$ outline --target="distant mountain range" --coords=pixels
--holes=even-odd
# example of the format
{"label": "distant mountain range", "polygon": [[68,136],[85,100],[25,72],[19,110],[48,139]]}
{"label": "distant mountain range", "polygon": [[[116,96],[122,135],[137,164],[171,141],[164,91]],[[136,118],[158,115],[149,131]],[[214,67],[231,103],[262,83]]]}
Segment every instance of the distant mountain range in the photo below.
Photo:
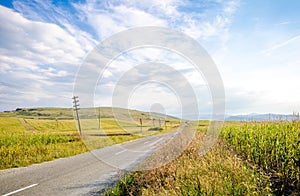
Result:
{"label": "distant mountain range", "polygon": [[299,113],[291,114],[288,115],[284,114],[276,114],[272,113],[264,114],[250,113],[252,114],[240,115],[228,116],[224,119],[227,121],[231,121],[229,120],[236,121],[266,121],[283,120],[287,120],[291,121],[292,120],[299,119]]}

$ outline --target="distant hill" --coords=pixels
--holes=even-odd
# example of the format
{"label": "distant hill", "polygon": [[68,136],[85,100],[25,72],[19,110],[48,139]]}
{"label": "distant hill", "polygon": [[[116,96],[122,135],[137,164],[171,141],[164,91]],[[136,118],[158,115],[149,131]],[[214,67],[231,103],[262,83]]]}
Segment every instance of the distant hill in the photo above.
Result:
{"label": "distant hill", "polygon": [[0,112],[0,117],[12,117],[31,118],[52,119],[58,118],[63,119],[73,119],[73,109],[71,108],[17,108],[17,109],[12,111],[8,111]]}
{"label": "distant hill", "polygon": [[[152,113],[135,110],[121,108],[101,107],[99,108],[81,108],[79,111],[80,118],[87,119],[94,119],[99,117],[99,113],[101,118],[113,118],[115,113],[120,118],[133,118],[154,119],[164,118],[169,119],[179,119],[172,116],[156,113]],[[74,119],[73,112],[73,108],[17,108],[16,110],[10,111],[0,112],[0,117],[16,117],[25,118],[54,119]]]}

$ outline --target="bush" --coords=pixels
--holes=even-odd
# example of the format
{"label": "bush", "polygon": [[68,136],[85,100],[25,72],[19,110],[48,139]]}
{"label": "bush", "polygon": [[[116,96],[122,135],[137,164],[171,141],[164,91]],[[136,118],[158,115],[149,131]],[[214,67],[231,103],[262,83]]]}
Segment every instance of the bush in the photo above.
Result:
{"label": "bush", "polygon": [[149,128],[148,131],[162,131],[164,129],[160,127],[151,127],[153,128]]}

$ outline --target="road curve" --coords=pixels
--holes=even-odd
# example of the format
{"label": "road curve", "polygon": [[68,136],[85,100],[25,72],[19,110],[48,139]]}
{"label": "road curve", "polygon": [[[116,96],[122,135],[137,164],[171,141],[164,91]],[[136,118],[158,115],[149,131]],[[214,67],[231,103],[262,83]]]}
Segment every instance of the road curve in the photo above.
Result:
{"label": "road curve", "polygon": [[177,131],[171,133],[153,136],[107,147],[67,158],[63,158],[48,162],[32,165],[27,167],[10,169],[0,171],[0,195],[8,196],[9,195],[95,195],[99,194],[99,191],[103,190],[118,180],[118,174],[120,170],[130,170],[140,163],[157,149],[160,145],[166,143],[179,133]]}

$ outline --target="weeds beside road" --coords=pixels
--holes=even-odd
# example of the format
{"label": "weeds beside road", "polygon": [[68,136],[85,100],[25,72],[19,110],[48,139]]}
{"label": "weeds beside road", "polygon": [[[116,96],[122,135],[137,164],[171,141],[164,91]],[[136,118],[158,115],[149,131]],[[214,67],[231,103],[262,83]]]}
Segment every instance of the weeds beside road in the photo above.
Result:
{"label": "weeds beside road", "polygon": [[299,179],[300,175],[299,165],[300,155],[300,137],[299,122],[280,122],[250,123],[228,122],[223,129],[221,138],[215,146],[215,147],[202,157],[198,156],[198,151],[206,127],[200,124],[196,137],[188,149],[179,158],[164,166],[156,169],[131,173],[121,179],[115,188],[106,192],[105,195],[269,195],[273,194],[280,195],[298,195],[300,191]]}

